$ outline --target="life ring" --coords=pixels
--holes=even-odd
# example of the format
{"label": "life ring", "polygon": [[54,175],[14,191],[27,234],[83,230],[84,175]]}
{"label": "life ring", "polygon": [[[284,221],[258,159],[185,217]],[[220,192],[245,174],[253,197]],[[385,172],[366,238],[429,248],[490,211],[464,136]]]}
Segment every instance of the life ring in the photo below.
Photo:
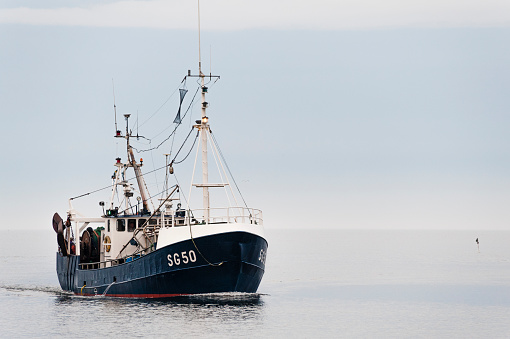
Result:
{"label": "life ring", "polygon": [[109,236],[105,236],[104,240],[105,248],[106,252],[110,252],[111,248],[111,240]]}

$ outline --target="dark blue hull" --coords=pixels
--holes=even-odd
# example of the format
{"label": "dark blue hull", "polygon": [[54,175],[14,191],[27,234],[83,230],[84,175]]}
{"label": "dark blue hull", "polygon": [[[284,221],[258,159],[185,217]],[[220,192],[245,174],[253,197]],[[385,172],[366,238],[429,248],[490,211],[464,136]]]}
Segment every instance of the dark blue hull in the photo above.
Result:
{"label": "dark blue hull", "polygon": [[267,248],[266,240],[254,234],[243,232],[232,232],[203,237],[166,246],[130,262],[111,267],[96,269],[79,269],[79,256],[63,256],[57,252],[57,274],[62,289],[84,295],[99,295],[104,294],[108,296],[128,297],[158,298],[192,294],[226,292],[256,292],[264,273]]}

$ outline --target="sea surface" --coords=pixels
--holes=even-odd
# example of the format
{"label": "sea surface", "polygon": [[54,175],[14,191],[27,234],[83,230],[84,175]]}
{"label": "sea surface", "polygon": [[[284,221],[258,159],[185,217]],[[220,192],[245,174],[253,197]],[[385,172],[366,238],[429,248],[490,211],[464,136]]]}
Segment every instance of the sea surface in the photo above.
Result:
{"label": "sea surface", "polygon": [[[107,297],[79,297],[62,292],[57,281],[55,267],[56,236],[49,225],[47,231],[1,231],[0,260],[0,338],[35,337],[66,337],[71,338],[102,337],[117,338],[121,337],[276,338],[453,338],[510,338],[510,231],[397,231],[313,230],[266,230],[269,245],[266,272],[257,294],[213,294],[163,300],[123,299]],[[475,238],[480,240],[479,250]]]}

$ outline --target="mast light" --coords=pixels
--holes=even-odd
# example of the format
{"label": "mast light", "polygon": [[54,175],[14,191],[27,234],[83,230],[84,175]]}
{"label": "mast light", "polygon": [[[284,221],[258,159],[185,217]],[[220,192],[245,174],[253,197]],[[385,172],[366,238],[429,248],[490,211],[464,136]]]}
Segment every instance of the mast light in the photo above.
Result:
{"label": "mast light", "polygon": [[205,124],[208,122],[208,118],[209,117],[205,116],[203,117],[202,118],[202,123]]}

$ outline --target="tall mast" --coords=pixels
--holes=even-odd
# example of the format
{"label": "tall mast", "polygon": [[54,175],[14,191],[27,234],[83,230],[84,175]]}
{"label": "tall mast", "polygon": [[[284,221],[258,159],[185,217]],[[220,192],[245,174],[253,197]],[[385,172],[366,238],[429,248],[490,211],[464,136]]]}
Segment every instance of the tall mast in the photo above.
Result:
{"label": "tall mast", "polygon": [[199,46],[199,76],[201,79],[201,105],[202,103],[201,112],[201,137],[202,159],[202,173],[203,193],[203,200],[204,218],[208,223],[209,217],[209,191],[207,186],[208,182],[208,167],[207,144],[207,130],[209,129],[208,120],[206,113],[206,109],[208,104],[205,98],[207,90],[207,87],[205,87],[205,77],[201,69],[201,57],[200,34],[200,11],[199,0],[198,1],[198,24]]}
{"label": "tall mast", "polygon": [[208,119],[206,115],[206,111],[207,103],[205,100],[205,94],[207,89],[204,84],[204,76],[200,70],[202,91],[202,95],[201,134],[202,160],[202,182],[204,186],[203,189],[203,199],[204,217],[208,223],[209,215],[209,191],[207,186],[208,182],[208,166],[207,143],[207,134],[209,128]]}
{"label": "tall mast", "polygon": [[134,170],[139,190],[142,200],[142,207],[143,205],[142,213],[148,213],[149,209],[148,208],[147,194],[145,188],[143,180],[143,176],[139,164],[137,164],[132,147],[130,145],[129,140],[130,134],[128,124],[128,120],[131,114],[125,114],[126,124],[126,133],[125,137],[127,142],[128,164],[132,166]]}

